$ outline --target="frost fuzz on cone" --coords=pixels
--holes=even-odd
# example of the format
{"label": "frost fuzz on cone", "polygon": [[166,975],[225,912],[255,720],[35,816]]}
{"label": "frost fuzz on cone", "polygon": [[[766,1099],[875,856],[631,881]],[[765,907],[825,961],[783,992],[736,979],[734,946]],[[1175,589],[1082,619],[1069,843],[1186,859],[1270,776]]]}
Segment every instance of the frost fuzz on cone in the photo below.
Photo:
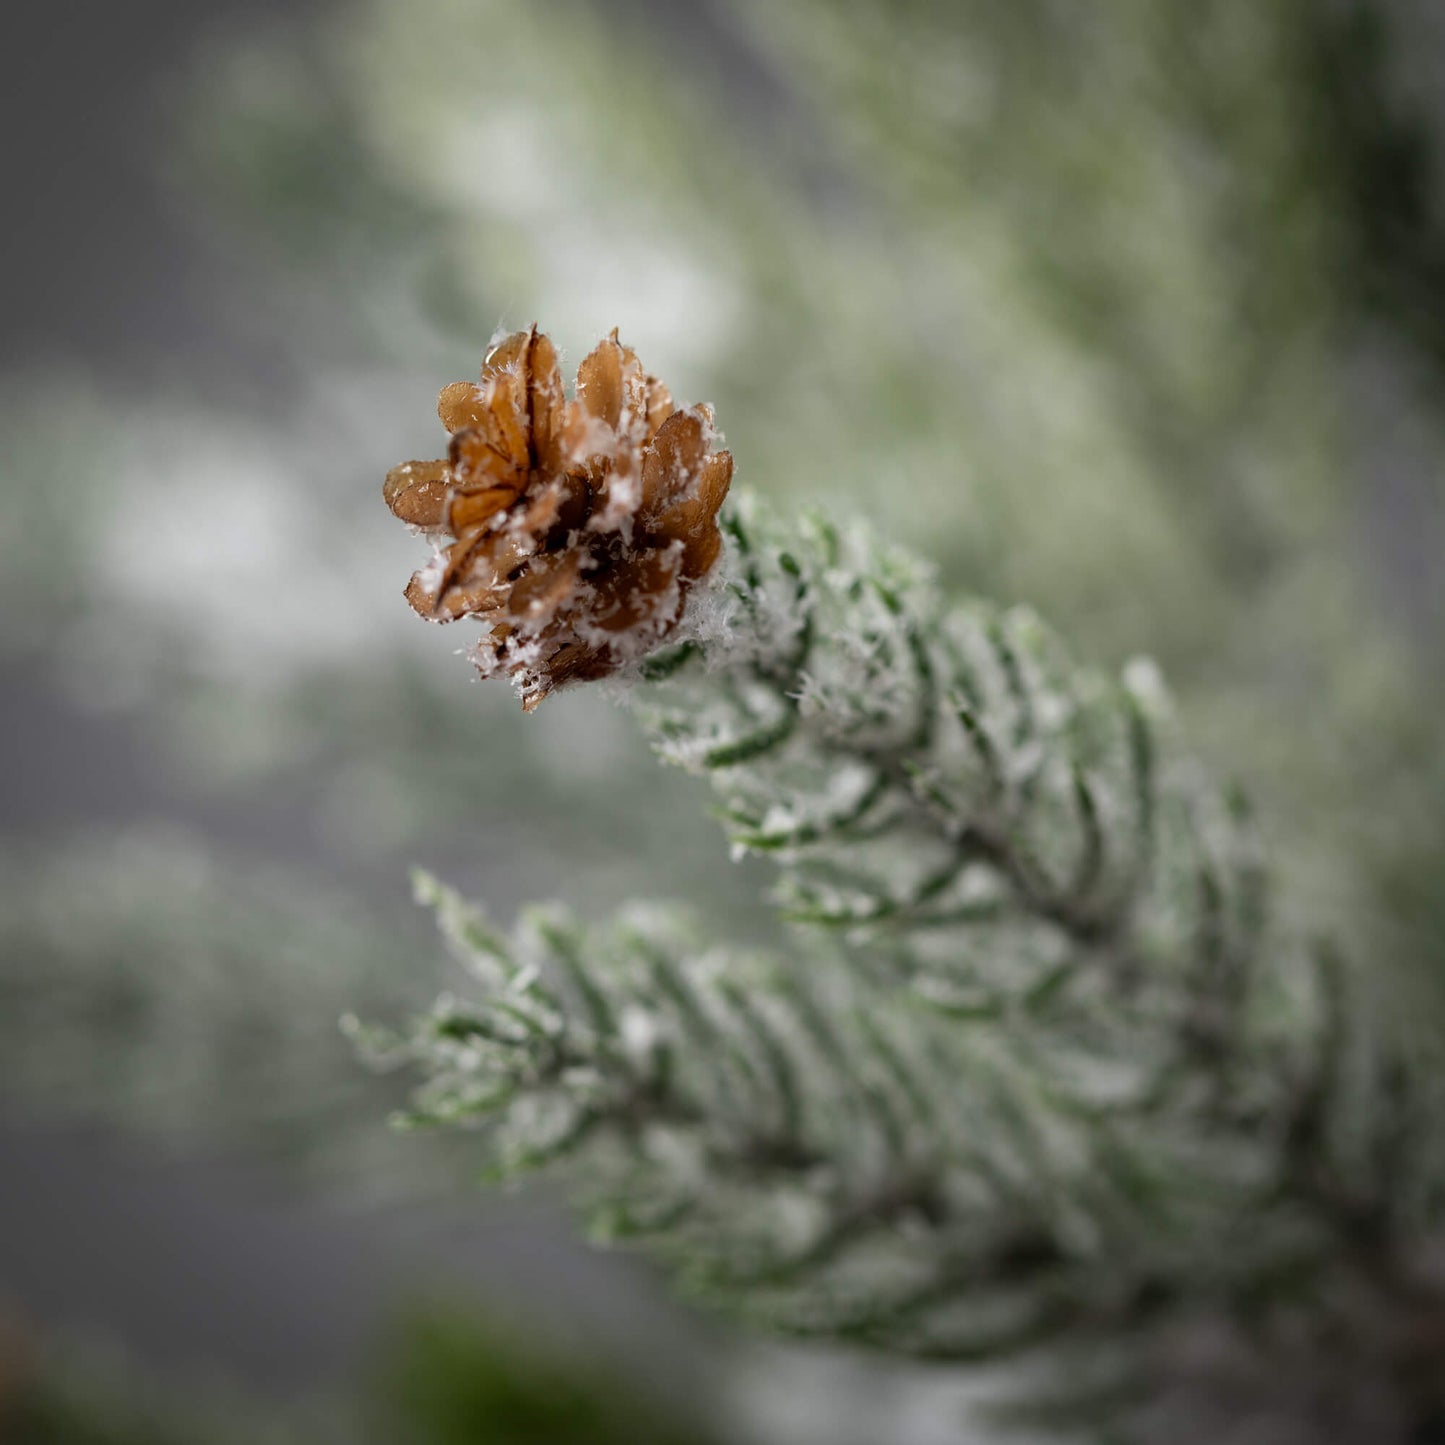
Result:
{"label": "frost fuzz on cone", "polygon": [[678,626],[689,589],[710,571],[722,550],[716,515],[731,482],[732,454],[721,449],[708,406],[676,408],[666,387],[646,372],[613,331],[578,367],[575,400],[566,399],[553,343],[534,326],[505,337],[486,355],[479,384],[456,382],[441,390],[437,410],[452,439],[446,459],[407,462],[387,474],[383,498],[399,519],[449,539],[412,578],[405,595],[419,615],[442,623],[475,616],[488,628],[473,656],[481,676],[511,676],[528,711],[564,683],[602,678],[652,650]]}

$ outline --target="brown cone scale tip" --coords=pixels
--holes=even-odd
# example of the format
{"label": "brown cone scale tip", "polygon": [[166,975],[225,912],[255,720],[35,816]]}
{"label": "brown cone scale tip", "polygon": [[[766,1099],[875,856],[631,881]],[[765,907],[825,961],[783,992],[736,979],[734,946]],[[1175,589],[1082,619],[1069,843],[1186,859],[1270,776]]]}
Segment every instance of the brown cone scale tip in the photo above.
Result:
{"label": "brown cone scale tip", "polygon": [[679,625],[689,591],[711,571],[722,549],[716,516],[732,479],[732,456],[721,448],[708,406],[676,408],[666,387],[646,371],[613,330],[578,367],[574,398],[566,398],[553,342],[534,325],[496,342],[485,358],[479,383],[455,382],[442,389],[437,410],[451,437],[446,459],[406,462],[389,472],[382,492],[395,516],[442,539],[432,561],[413,575],[405,596],[419,615],[440,623],[473,616],[487,629],[473,656],[482,677],[510,676],[529,711],[562,684],[606,677],[658,647]]}

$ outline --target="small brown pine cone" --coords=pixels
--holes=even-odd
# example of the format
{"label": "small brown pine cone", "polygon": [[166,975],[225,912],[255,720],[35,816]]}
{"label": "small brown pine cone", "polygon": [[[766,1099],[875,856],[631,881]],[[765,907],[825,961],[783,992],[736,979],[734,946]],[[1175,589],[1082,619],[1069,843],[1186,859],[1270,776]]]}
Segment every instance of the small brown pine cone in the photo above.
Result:
{"label": "small brown pine cone", "polygon": [[488,628],[473,657],[482,676],[510,675],[528,711],[559,685],[605,677],[657,647],[679,624],[689,589],[710,572],[722,550],[716,515],[730,485],[733,457],[719,443],[708,407],[675,408],[669,392],[612,333],[578,367],[575,400],[565,398],[554,345],[535,326],[502,339],[486,356],[479,384],[455,382],[440,392],[438,414],[451,435],[448,458],[400,465],[387,475],[383,497],[399,519],[450,539],[411,580],[405,595],[419,615],[441,623],[474,616]]}

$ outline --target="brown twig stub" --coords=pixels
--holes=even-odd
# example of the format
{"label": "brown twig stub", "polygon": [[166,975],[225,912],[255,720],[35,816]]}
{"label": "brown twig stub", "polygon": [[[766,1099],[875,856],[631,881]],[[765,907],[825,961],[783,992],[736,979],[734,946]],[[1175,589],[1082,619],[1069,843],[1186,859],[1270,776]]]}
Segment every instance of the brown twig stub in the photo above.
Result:
{"label": "brown twig stub", "polygon": [[451,436],[447,458],[403,463],[388,474],[382,494],[396,517],[440,537],[438,552],[411,580],[405,595],[418,614],[440,623],[475,616],[487,629],[473,656],[483,677],[510,675],[529,710],[562,684],[605,677],[656,648],[679,624],[689,590],[712,570],[723,545],[715,518],[732,479],[732,456],[721,448],[708,406],[676,407],[669,392],[612,333],[578,367],[575,398],[566,398],[553,343],[534,326],[503,338],[486,356],[479,383],[453,382],[439,393],[438,414]]}

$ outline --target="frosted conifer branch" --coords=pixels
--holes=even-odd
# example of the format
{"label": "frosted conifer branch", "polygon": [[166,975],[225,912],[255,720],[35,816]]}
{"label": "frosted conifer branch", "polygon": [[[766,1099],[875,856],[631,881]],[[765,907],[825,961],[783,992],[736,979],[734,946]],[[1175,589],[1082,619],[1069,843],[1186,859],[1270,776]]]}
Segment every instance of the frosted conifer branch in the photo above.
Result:
{"label": "frosted conifer branch", "polygon": [[[1123,1385],[1151,1355],[1154,1332],[1205,1315],[1245,1328],[1273,1361],[1321,1346],[1348,1348],[1361,1388],[1400,1392],[1423,1338],[1445,1337],[1445,1283],[1429,1260],[1445,1204],[1439,1077],[1364,1009],[1362,992],[1329,950],[1286,940],[1270,925],[1262,850],[1242,800],[1215,787],[1182,746],[1157,672],[1136,661],[1116,680],[1081,666],[1027,609],[945,605],[916,561],[816,516],[786,525],[743,496],[721,513],[723,542],[652,624],[648,588],[617,592],[619,614],[644,620],[582,672],[550,619],[524,663],[526,701],[586,677],[619,677],[661,756],[711,778],[734,852],[767,854],[777,863],[776,903],[811,945],[789,962],[707,948],[676,916],[629,911],[608,927],[585,928],[555,909],[535,910],[505,936],[438,883],[419,885],[481,989],[475,1001],[445,1000],[403,1035],[365,1034],[373,1054],[426,1074],[409,1121],[477,1127],[494,1178],[547,1172],[563,1178],[599,1238],[637,1242],[667,1261],[683,1285],[777,1328],[960,1362],[1053,1346]],[[721,490],[701,484],[718,454],[700,431],[694,461],[669,467],[669,494],[706,541]],[[536,562],[489,584],[481,620],[512,647],[500,609]],[[631,576],[626,527],[608,545],[606,577]],[[483,538],[530,515],[530,479]],[[426,504],[454,512],[471,494],[453,477]],[[538,558],[564,555],[581,538],[558,523]],[[567,482],[596,501],[589,472]]]}
{"label": "frosted conifer branch", "polygon": [[[1102,1168],[1097,1138],[1058,1110],[1001,1040],[963,1028],[915,1000],[840,970],[808,970],[706,949],[677,915],[635,910],[607,928],[586,930],[558,909],[531,910],[511,937],[499,936],[443,886],[421,877],[418,895],[435,904],[463,961],[491,985],[477,1001],[445,1000],[405,1038],[370,1037],[379,1058],[418,1062],[430,1076],[408,1121],[479,1127],[492,1173],[503,1179],[540,1167],[566,1176],[598,1237],[641,1242],[672,1263],[682,1284],[790,1331],[857,1338],[924,1355],[964,1355],[1019,1342],[1023,1328],[1061,1329],[1090,1298],[1088,1272],[1119,1267],[1104,1241],[1138,1230],[1137,1203],[1128,1197],[1130,1142],[1111,1139],[1112,1167]],[[974,1308],[986,1297],[1001,1322]]]}
{"label": "frosted conifer branch", "polygon": [[661,756],[711,777],[734,852],[767,854],[779,867],[776,900],[788,920],[833,934],[858,965],[882,981],[910,984],[940,1008],[959,1016],[1066,1015],[1087,1033],[1096,1059],[1113,1061],[1099,1087],[1149,1095],[1186,1053],[1217,1056],[1238,1031],[1266,922],[1265,871],[1243,801],[1215,791],[1179,745],[1162,685],[1152,664],[1134,662],[1117,682],[1076,665],[1055,636],[1027,609],[945,608],[917,562],[816,516],[784,529],[746,497],[724,517],[729,547],[722,580],[696,610],[691,637],[642,664],[652,683],[632,695]]}
{"label": "frosted conifer branch", "polygon": [[1088,1360],[1204,1304],[1290,1338],[1292,1278],[1319,1281],[1318,1328],[1339,1328],[1337,1299],[1382,1286],[1354,1241],[1362,1226],[1404,1241],[1441,1203],[1420,1167],[1429,1136],[1421,1110],[1404,1110],[1400,1071],[1339,1025],[1345,1014],[1332,991],[1300,1000],[1290,1045],[1266,1025],[1239,1046],[1240,1089],[1231,1103],[1196,1087],[1134,1107],[1085,1108],[1059,1091],[1015,1032],[994,1017],[962,1020],[846,967],[809,967],[709,948],[676,913],[633,908],[605,927],[586,928],[557,907],[533,909],[506,935],[434,879],[419,877],[418,897],[436,907],[458,958],[482,986],[474,998],[447,997],[401,1036],[368,1030],[361,1041],[380,1062],[418,1067],[427,1078],[403,1122],[475,1129],[490,1178],[507,1182],[537,1171],[563,1182],[598,1240],[641,1247],[668,1264],[682,1288],[778,1331],[866,1343],[925,1358],[966,1361],[1051,1349]]}

